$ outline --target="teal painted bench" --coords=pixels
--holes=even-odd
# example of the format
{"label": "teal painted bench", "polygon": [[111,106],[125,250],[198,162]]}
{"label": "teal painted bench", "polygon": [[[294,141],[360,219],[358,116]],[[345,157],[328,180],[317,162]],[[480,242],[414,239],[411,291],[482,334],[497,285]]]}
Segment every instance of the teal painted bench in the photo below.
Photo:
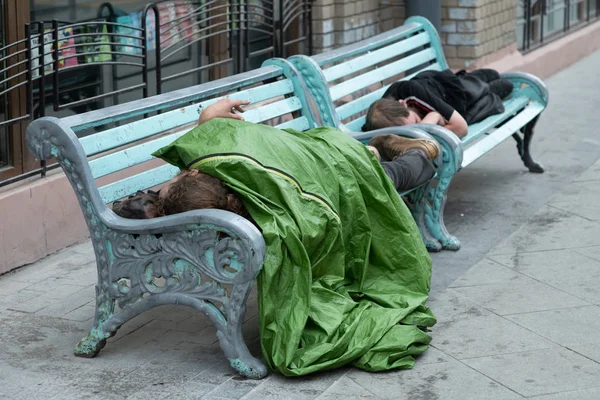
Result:
{"label": "teal painted bench", "polygon": [[[266,67],[257,70],[189,88],[61,119],[50,117],[40,118],[29,125],[26,135],[28,148],[40,159],[56,158],[70,181],[77,197],[88,226],[97,261],[96,312],[91,332],[76,345],[74,354],[85,357],[95,357],[120,326],[138,314],[159,305],[178,304],[192,307],[205,314],[215,326],[222,350],[234,369],[249,378],[262,378],[268,373],[265,365],[250,354],[242,336],[246,300],[252,285],[262,267],[265,245],[261,233],[253,224],[238,215],[223,210],[198,210],[171,216],[145,220],[124,219],[114,214],[107,204],[136,192],[162,184],[178,173],[178,168],[164,164],[145,170],[141,167],[152,158],[151,153],[183,134],[197,123],[201,108],[215,102],[226,93],[229,98],[249,100],[256,107],[244,113],[245,120],[258,123],[288,115],[288,120],[278,126],[303,131],[314,127],[310,109],[303,103],[306,96],[299,96],[291,79],[286,78],[280,67]],[[126,174],[129,169],[138,166],[132,175],[98,186],[97,179],[115,174]],[[97,128],[119,121],[119,125],[79,139],[75,134],[89,128]],[[132,122],[126,120],[146,114],[154,115]],[[270,101],[268,105],[255,104]]]}
{"label": "teal painted bench", "polygon": [[[312,57],[294,56],[287,59],[301,74],[323,124],[338,127],[359,139],[365,136],[360,130],[365,121],[364,113],[372,103],[381,97],[390,84],[400,78],[409,79],[423,70],[443,70],[448,68],[438,34],[429,21],[421,17],[412,17],[402,26],[363,41]],[[404,132],[414,129],[425,131],[441,143],[444,163],[438,171],[437,178],[426,188],[419,189],[425,193],[416,195],[412,210],[428,248],[434,252],[442,249],[457,250],[461,247],[459,240],[447,232],[443,217],[448,188],[453,177],[460,169],[468,166],[506,139],[511,136],[517,141],[518,152],[527,168],[532,172],[543,173],[543,168],[532,160],[530,153],[530,145],[536,123],[548,100],[548,92],[543,82],[533,75],[515,72],[501,75],[514,82],[514,91],[504,102],[505,110],[504,114],[492,116],[481,122],[470,126],[467,134],[461,141],[451,132],[441,127],[424,124],[406,126]],[[344,97],[353,97],[350,101],[339,104]],[[383,131],[369,131],[369,136]],[[373,90],[374,85],[380,86]]]}

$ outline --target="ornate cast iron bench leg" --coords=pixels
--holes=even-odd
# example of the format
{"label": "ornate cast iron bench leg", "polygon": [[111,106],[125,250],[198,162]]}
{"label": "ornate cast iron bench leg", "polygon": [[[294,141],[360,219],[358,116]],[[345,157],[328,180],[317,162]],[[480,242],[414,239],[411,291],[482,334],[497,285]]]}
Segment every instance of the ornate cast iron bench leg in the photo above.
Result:
{"label": "ornate cast iron bench leg", "polygon": [[[253,261],[246,256],[250,250],[247,245],[229,237],[220,238],[224,232],[200,226],[196,229],[160,235],[133,235],[108,231],[106,235],[107,248],[101,248],[95,243],[99,275],[99,282],[96,288],[96,315],[91,332],[76,345],[74,354],[84,357],[95,357],[105,345],[108,338],[115,334],[121,325],[142,312],[162,304],[177,304],[190,306],[206,315],[216,327],[220,345],[231,366],[242,375],[254,379],[263,378],[268,373],[265,365],[250,354],[242,336],[242,328],[246,307],[246,302],[254,280],[260,269],[260,265],[247,265]],[[230,295],[220,283],[232,284]],[[115,313],[116,301],[120,309]]]}

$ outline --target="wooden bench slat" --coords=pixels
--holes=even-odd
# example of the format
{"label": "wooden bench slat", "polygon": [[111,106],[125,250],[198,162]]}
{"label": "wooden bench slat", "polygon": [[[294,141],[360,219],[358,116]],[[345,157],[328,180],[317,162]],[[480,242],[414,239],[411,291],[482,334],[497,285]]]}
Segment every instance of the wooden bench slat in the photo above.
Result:
{"label": "wooden bench slat", "polygon": [[401,31],[391,36],[388,31],[365,40],[331,51],[312,56],[315,62],[321,67],[338,61],[347,59],[356,55],[360,55],[371,49],[377,48],[394,42],[404,37],[406,37],[423,30],[423,25],[415,23],[410,23],[402,27]]}
{"label": "wooden bench slat", "polygon": [[281,129],[293,129],[297,131],[305,131],[310,129],[310,124],[308,120],[305,116],[303,116],[290,121],[288,121],[283,123],[276,126],[276,128]]}
{"label": "wooden bench slat", "polygon": [[351,121],[344,126],[351,131],[358,132],[362,131],[362,126],[365,124],[366,120],[366,116],[363,116]]}
{"label": "wooden bench slat", "polygon": [[245,111],[243,115],[246,121],[257,123],[261,122],[300,110],[302,107],[301,101],[296,97],[292,97],[281,100],[259,107],[260,108]]}
{"label": "wooden bench slat", "polygon": [[[185,133],[186,131],[179,132],[125,149],[113,153],[91,161],[90,166],[92,174],[95,179],[133,166],[152,159],[151,153],[167,145]],[[298,110],[302,107],[300,102],[297,98],[293,97],[269,104],[253,110],[249,110],[244,113],[245,121],[257,123]],[[289,121],[283,125],[299,130],[307,130],[309,124],[307,119],[303,116],[303,120],[297,121],[300,119]]]}
{"label": "wooden bench slat", "polygon": [[[353,115],[368,109],[372,103],[381,98],[390,85],[387,85],[375,91],[353,100],[337,108],[335,108],[341,121]],[[441,70],[441,66],[439,63],[435,63],[413,74],[401,79],[402,80],[410,80],[419,73],[428,70]]]}
{"label": "wooden bench slat", "polygon": [[166,164],[163,165],[104,186],[99,188],[100,195],[104,203],[110,203],[114,201],[127,196],[140,190],[144,190],[161,184],[169,180],[179,173],[179,169],[171,164]]}
{"label": "wooden bench slat", "polygon": [[488,136],[475,143],[465,150],[463,154],[462,168],[466,167],[488,152],[538,115],[544,110],[544,105],[537,103],[532,103],[524,109],[502,126]]}
{"label": "wooden bench slat", "polygon": [[63,122],[76,132],[89,128],[127,119],[156,111],[197,102],[208,97],[246,87],[282,76],[282,70],[275,66],[266,66],[261,68],[209,82],[133,101],[63,118]]}
{"label": "wooden bench slat", "polygon": [[378,63],[405,53],[418,47],[428,44],[430,41],[429,33],[423,32],[415,36],[411,37],[381,48],[324,70],[323,73],[328,83],[332,81],[374,65]]}
{"label": "wooden bench slat", "polygon": [[429,48],[376,69],[341,83],[330,88],[331,97],[333,101],[337,100],[344,96],[401,73],[435,59],[436,55],[434,50]]}
{"label": "wooden bench slat", "polygon": [[461,139],[464,148],[468,146],[479,137],[487,132],[492,128],[498,125],[509,118],[515,113],[527,105],[530,99],[526,97],[515,97],[504,101],[505,112],[501,114],[493,115],[478,123],[470,125],[468,130],[468,134]]}
{"label": "wooden bench slat", "polygon": [[152,141],[144,143],[113,153],[91,161],[89,163],[94,179],[122,170],[153,159],[151,154],[155,151],[169,144],[186,132],[182,131],[166,136],[162,137]]}
{"label": "wooden bench slat", "polygon": [[[160,114],[151,118],[147,118],[81,138],[80,141],[87,156],[92,155],[124,145],[177,127],[191,123],[197,120],[199,115],[198,110],[201,104],[203,108],[214,103],[225,96],[220,97]],[[264,101],[279,96],[293,93],[293,84],[288,78],[279,81],[227,95],[230,99],[249,100],[253,103]]]}

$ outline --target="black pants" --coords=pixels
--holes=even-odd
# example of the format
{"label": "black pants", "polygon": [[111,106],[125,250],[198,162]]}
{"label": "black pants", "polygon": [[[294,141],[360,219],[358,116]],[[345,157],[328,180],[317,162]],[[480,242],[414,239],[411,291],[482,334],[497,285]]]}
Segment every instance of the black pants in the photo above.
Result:
{"label": "black pants", "polygon": [[491,92],[497,94],[502,100],[511,93],[513,89],[513,85],[511,81],[500,77],[498,71],[491,69],[479,69],[469,72],[461,71],[456,74],[459,76],[464,75],[476,77],[484,82],[488,83]]}
{"label": "black pants", "polygon": [[406,191],[417,187],[425,183],[433,177],[435,173],[435,168],[431,161],[420,151],[410,151],[391,161],[385,161],[381,163],[383,168],[394,184],[397,191]]}

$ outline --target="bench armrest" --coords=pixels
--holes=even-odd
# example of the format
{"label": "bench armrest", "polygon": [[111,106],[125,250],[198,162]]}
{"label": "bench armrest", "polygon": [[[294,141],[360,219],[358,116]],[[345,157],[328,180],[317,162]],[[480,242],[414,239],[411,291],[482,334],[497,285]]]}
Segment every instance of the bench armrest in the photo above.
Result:
{"label": "bench armrest", "polygon": [[549,100],[549,92],[544,82],[539,78],[532,74],[524,72],[507,72],[500,74],[501,77],[509,80],[515,83],[524,83],[529,85],[535,92],[539,96],[539,100],[543,102],[546,106]]}
{"label": "bench armrest", "polygon": [[45,117],[33,121],[28,127],[26,133],[27,146],[38,159],[48,159],[55,156],[70,182],[75,192],[94,241],[101,241],[111,230],[118,234],[147,235],[167,234],[192,230],[211,229],[228,234],[232,239],[241,241],[248,254],[252,254],[252,265],[262,265],[265,246],[264,240],[259,230],[247,220],[235,214],[221,210],[197,210],[170,216],[145,220],[137,220],[122,218],[116,215],[102,200],[93,177],[84,151],[77,137],[69,126],[59,119],[52,117]]}
{"label": "bench armrest", "polygon": [[[438,141],[442,148],[443,164],[449,170],[443,171],[444,176],[449,173],[452,175],[460,170],[463,157],[463,150],[461,140],[451,131],[440,126],[431,124],[415,124],[403,128],[408,128],[417,129],[423,131]],[[438,174],[442,172],[439,170]]]}
{"label": "bench armrest", "polygon": [[412,138],[418,138],[435,139],[440,145],[443,150],[436,161],[438,177],[450,173],[454,173],[458,171],[462,162],[462,154],[463,156],[462,146],[458,137],[448,130],[438,126],[427,124],[414,124],[405,126],[391,127],[365,132],[350,132],[348,133],[356,139],[362,141],[367,140],[375,136],[385,134],[394,134]]}

